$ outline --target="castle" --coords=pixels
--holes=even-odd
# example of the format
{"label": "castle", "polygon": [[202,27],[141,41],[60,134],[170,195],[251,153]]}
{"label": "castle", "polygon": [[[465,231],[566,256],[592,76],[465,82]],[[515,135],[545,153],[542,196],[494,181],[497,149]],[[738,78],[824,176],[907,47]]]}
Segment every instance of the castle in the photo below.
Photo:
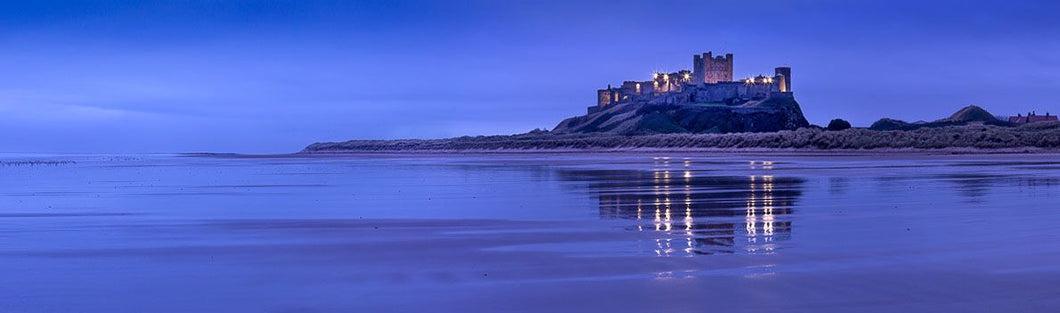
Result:
{"label": "castle", "polygon": [[733,53],[715,57],[710,51],[699,55],[693,55],[693,67],[691,71],[685,70],[669,73],[654,73],[651,80],[643,81],[626,81],[616,88],[609,85],[607,89],[597,90],[597,105],[588,108],[588,113],[593,114],[618,104],[631,103],[682,105],[681,104],[718,105],[736,106],[749,101],[780,97],[793,97],[791,89],[791,69],[787,67],[776,67],[773,76],[761,75],[736,81],[733,80]]}

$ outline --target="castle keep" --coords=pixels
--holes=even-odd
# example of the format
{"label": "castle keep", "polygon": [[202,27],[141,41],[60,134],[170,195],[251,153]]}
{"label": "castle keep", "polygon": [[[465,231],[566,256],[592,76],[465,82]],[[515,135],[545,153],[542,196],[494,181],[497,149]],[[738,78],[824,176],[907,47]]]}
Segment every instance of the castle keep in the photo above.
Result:
{"label": "castle keep", "polygon": [[597,105],[587,108],[590,114],[604,110],[613,105],[625,103],[666,104],[680,105],[687,104],[736,106],[754,100],[781,97],[792,97],[791,84],[791,69],[787,67],[776,67],[772,76],[761,75],[734,81],[734,69],[733,53],[715,57],[712,52],[707,52],[700,55],[693,55],[693,63],[692,70],[682,70],[670,73],[654,73],[651,80],[641,81],[626,81],[616,88],[609,85],[607,89],[597,90]]}

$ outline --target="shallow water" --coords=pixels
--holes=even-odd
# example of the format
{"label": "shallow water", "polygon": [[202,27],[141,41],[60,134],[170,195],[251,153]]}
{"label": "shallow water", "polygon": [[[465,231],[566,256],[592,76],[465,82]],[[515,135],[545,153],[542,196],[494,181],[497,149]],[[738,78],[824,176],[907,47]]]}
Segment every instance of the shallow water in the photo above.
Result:
{"label": "shallow water", "polygon": [[223,158],[158,155],[0,155],[0,312],[642,312],[646,311],[921,312],[1060,311],[1060,238],[1057,200],[1060,195],[1060,158],[1056,155],[964,155],[866,154],[862,155],[660,154],[601,154],[356,156],[337,158]]}

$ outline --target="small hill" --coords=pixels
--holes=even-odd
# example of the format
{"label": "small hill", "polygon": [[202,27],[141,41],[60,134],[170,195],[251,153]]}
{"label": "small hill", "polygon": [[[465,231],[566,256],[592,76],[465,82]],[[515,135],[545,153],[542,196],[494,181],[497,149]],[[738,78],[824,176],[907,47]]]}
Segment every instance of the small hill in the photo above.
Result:
{"label": "small hill", "polygon": [[960,126],[972,124],[981,124],[999,126],[1014,126],[1011,123],[997,119],[994,115],[982,108],[974,105],[970,105],[959,110],[947,118],[940,119],[932,122],[923,122],[911,123],[899,120],[887,118],[882,118],[871,125],[868,129],[875,130],[885,131],[894,130],[913,130],[921,128],[931,128],[953,126]]}
{"label": "small hill", "polygon": [[922,125],[927,123],[917,123],[913,124],[903,121],[895,119],[887,118],[883,118],[873,123],[868,129],[886,131],[891,130],[897,130],[910,129],[916,127],[915,125]]}
{"label": "small hill", "polygon": [[569,118],[559,123],[551,132],[559,134],[596,133],[619,135],[638,135],[676,133],[725,133],[748,132],[770,132],[784,130],[792,130],[809,126],[797,102],[792,97],[779,97],[753,101],[749,101],[739,105],[709,104],[683,104],[679,105],[665,104],[628,103],[616,105],[595,113]]}
{"label": "small hill", "polygon": [[987,123],[1000,121],[996,117],[984,109],[978,106],[970,105],[959,110],[946,119],[939,120],[939,121],[963,123],[972,122],[982,122]]}

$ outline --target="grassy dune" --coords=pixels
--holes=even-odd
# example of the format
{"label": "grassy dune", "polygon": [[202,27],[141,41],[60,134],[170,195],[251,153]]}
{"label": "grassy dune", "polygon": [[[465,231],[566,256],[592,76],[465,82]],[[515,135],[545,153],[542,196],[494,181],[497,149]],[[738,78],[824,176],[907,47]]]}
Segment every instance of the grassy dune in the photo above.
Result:
{"label": "grassy dune", "polygon": [[962,149],[1007,150],[1030,148],[1039,149],[1060,149],[1060,123],[1052,122],[1012,127],[984,125],[973,125],[905,130],[883,131],[856,128],[839,131],[829,131],[813,128],[765,133],[695,134],[665,134],[634,136],[591,134],[555,134],[543,132],[501,136],[469,136],[445,139],[419,140],[354,140],[343,142],[311,144],[302,153],[380,152],[407,151],[580,151],[673,150],[877,150],[894,149],[917,150]]}

